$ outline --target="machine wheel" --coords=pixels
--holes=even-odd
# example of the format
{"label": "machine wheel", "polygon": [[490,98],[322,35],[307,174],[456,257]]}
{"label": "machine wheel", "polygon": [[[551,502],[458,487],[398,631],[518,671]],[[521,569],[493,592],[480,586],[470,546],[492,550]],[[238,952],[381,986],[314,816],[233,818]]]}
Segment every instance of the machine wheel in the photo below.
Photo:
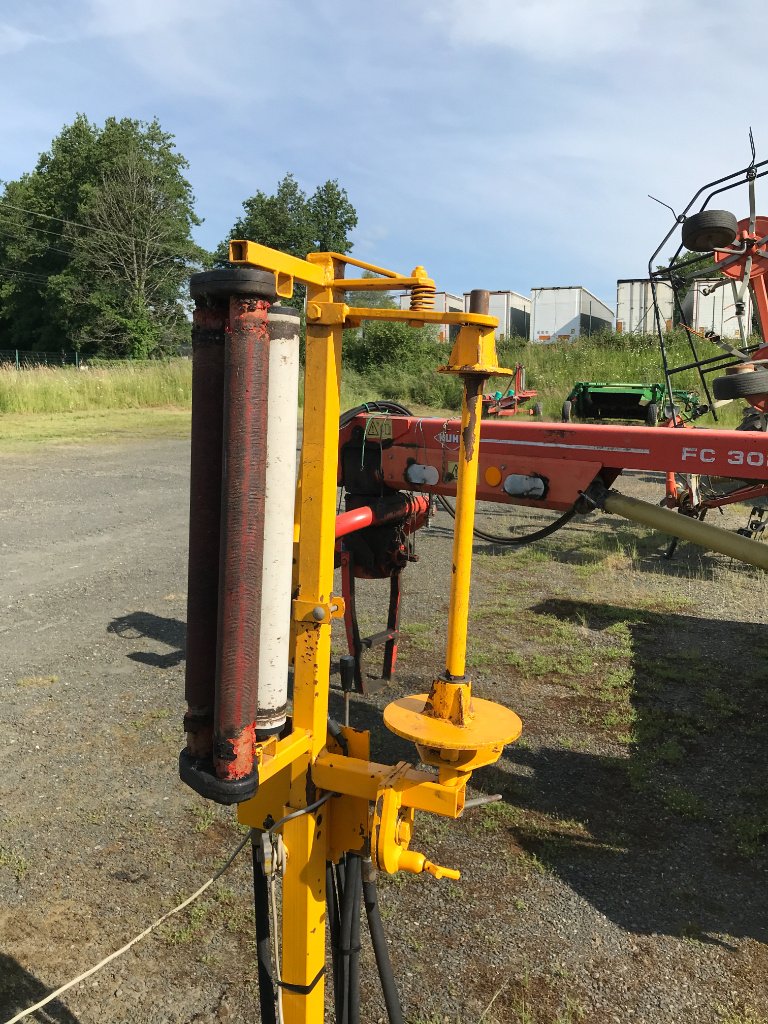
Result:
{"label": "machine wheel", "polygon": [[735,215],[728,211],[722,210],[705,210],[691,216],[684,221],[682,228],[682,242],[687,249],[694,252],[707,252],[715,248],[723,248],[733,244],[738,231],[738,224]]}
{"label": "machine wheel", "polygon": [[646,409],[646,426],[655,427],[658,425],[659,415],[659,406],[655,403],[650,403]]}
{"label": "machine wheel", "polygon": [[565,400],[562,406],[562,412],[561,416],[562,422],[566,423],[571,422],[572,418],[572,402],[569,400]]}
{"label": "machine wheel", "polygon": [[413,413],[405,407],[393,401],[381,400],[363,404],[346,411],[341,414],[339,424],[341,429],[351,420],[362,413],[369,412],[386,413],[390,413],[394,415],[413,416]]}
{"label": "machine wheel", "polygon": [[762,369],[757,369],[752,372],[745,372],[727,375],[713,380],[713,394],[716,399],[729,399],[744,398],[756,395],[768,393],[768,370]]}
{"label": "machine wheel", "polygon": [[543,406],[541,402],[536,402],[533,406],[532,411],[534,416],[540,418],[543,416]]}

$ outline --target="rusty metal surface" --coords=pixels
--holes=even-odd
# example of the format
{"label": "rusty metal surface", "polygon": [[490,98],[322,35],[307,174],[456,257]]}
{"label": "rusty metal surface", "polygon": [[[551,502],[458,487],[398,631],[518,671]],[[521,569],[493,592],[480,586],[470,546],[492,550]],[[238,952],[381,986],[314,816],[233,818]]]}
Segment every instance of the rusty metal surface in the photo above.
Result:
{"label": "rusty metal surface", "polygon": [[262,580],[266,455],[269,336],[267,326],[268,302],[262,299],[234,296],[230,299],[229,326],[225,358],[221,544],[214,751],[214,764],[218,778],[235,780],[245,777],[253,770],[253,746],[257,701]]}
{"label": "rusty metal surface", "polygon": [[490,299],[490,293],[488,290],[474,289],[470,293],[470,297],[469,312],[485,315],[489,315]]}
{"label": "rusty metal surface", "polygon": [[196,301],[192,330],[193,363],[190,480],[190,507],[185,694],[188,706],[184,721],[188,751],[193,757],[205,758],[211,756],[215,689],[222,456],[222,432],[225,328],[228,306],[227,301],[199,296]]}

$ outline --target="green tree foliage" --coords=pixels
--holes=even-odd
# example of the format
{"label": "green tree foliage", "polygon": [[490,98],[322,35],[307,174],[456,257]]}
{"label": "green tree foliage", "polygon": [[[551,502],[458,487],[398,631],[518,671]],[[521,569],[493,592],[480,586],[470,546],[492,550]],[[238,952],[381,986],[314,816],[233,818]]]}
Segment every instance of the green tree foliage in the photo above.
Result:
{"label": "green tree foliage", "polygon": [[159,123],[109,118],[101,128],[80,114],[71,125],[65,126],[32,172],[5,184],[0,195],[0,347],[50,349],[77,348],[86,353],[127,357],[146,357],[174,350],[189,330],[184,308],[188,275],[205,261],[205,253],[192,242],[191,229],[198,224],[191,187],[184,175],[188,163],[175,149],[173,136],[163,131]]}
{"label": "green tree foliage", "polygon": [[[337,180],[329,180],[317,187],[309,198],[302,190],[293,175],[289,172],[279,183],[273,196],[259,190],[243,203],[243,214],[238,218],[229,234],[216,251],[216,260],[220,265],[227,262],[229,239],[245,239],[263,244],[301,258],[313,251],[328,251],[346,253],[351,249],[350,233],[358,223],[357,213]],[[297,287],[296,294],[291,302],[299,308],[303,305],[304,289]]]}

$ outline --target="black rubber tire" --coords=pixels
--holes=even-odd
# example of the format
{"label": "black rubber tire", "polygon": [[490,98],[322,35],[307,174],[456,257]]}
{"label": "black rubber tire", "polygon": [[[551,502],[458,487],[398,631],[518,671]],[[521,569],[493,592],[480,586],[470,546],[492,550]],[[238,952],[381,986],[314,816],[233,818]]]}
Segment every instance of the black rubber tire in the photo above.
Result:
{"label": "black rubber tire", "polygon": [[569,400],[567,400],[563,403],[561,416],[562,422],[566,423],[571,422],[572,418],[572,402]]}
{"label": "black rubber tire", "polygon": [[274,273],[247,266],[237,265],[232,267],[210,270],[195,274],[190,279],[190,294],[192,298],[213,297],[226,297],[233,295],[258,297],[271,302],[276,298]]}
{"label": "black rubber tire", "polygon": [[398,403],[386,400],[378,400],[363,404],[346,411],[341,414],[339,423],[340,429],[357,416],[363,413],[368,412],[380,413],[412,417],[413,413],[405,407]]}
{"label": "black rubber tire", "polygon": [[715,248],[723,248],[732,244],[736,237],[738,230],[737,218],[731,212],[723,210],[704,210],[686,219],[682,227],[682,242],[687,249],[694,252],[707,252]]}
{"label": "black rubber tire", "polygon": [[658,425],[659,417],[659,406],[655,403],[650,403],[646,408],[646,426],[655,427]]}
{"label": "black rubber tire", "polygon": [[712,390],[714,398],[724,400],[748,397],[760,394],[768,393],[768,370],[758,369],[752,372],[746,372],[728,375],[713,379]]}
{"label": "black rubber tire", "polygon": [[543,405],[539,402],[535,402],[532,408],[533,416],[540,418],[543,416]]}

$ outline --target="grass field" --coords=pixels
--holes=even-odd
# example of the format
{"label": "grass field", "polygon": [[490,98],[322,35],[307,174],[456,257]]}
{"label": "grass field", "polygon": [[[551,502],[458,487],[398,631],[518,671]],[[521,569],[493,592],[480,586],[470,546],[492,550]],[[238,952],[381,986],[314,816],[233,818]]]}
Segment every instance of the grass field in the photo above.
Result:
{"label": "grass field", "polygon": [[[11,444],[176,433],[187,431],[191,398],[191,361],[185,358],[161,362],[127,363],[77,369],[73,367],[42,367],[18,370],[0,366],[0,444]],[[576,380],[647,382],[663,381],[659,351],[655,336],[601,335],[564,345],[539,346],[514,338],[499,342],[499,363],[511,367],[520,361],[527,369],[528,383],[538,391],[546,419],[559,420],[562,403]],[[460,406],[460,389],[458,380],[438,374],[422,364],[417,365],[387,364],[366,375],[345,369],[342,390],[342,409],[377,399],[397,400],[419,412],[430,409],[440,413]],[[669,338],[669,359],[675,365],[691,357],[686,337],[675,334]],[[741,403],[735,403],[720,411],[720,426],[734,427],[741,421]],[[689,371],[676,378],[678,386],[697,387],[696,373]],[[709,416],[699,421],[701,425],[713,425]],[[504,387],[500,377],[489,386]]]}

